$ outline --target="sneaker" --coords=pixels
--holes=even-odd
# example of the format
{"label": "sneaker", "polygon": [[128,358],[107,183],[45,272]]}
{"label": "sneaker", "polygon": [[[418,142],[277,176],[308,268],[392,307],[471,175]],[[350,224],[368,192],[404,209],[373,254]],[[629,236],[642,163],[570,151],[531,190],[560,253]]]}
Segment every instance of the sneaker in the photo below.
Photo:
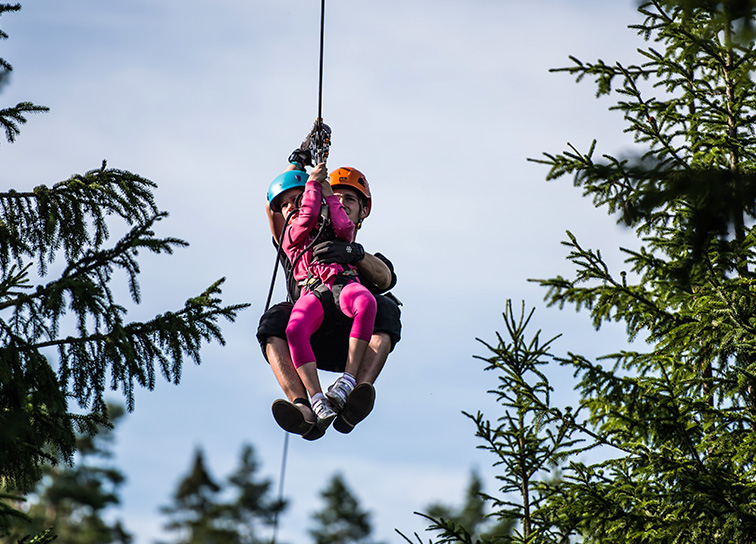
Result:
{"label": "sneaker", "polygon": [[334,423],[334,429],[341,433],[346,434],[352,431],[355,425],[367,417],[373,408],[375,399],[375,389],[370,383],[361,383],[355,387],[348,397],[343,410],[336,419]]}
{"label": "sneaker", "polygon": [[313,404],[313,411],[317,417],[316,426],[320,430],[324,431],[336,417],[337,413],[333,408],[328,398],[318,401]]}
{"label": "sneaker", "polygon": [[354,388],[352,384],[341,375],[328,389],[326,395],[333,405],[337,412],[341,412],[345,405],[348,397]]}
{"label": "sneaker", "polygon": [[315,414],[311,408],[301,403],[292,403],[287,400],[279,399],[272,404],[272,410],[274,418],[280,427],[286,431],[295,434],[304,435],[314,427],[317,419]]}

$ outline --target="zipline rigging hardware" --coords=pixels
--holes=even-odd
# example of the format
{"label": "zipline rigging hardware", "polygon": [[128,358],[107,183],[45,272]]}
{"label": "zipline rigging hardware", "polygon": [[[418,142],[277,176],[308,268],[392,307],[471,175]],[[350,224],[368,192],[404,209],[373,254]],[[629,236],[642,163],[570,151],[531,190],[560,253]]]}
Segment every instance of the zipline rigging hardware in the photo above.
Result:
{"label": "zipline rigging hardware", "polygon": [[[310,151],[315,164],[325,162],[328,156],[328,149],[330,145],[330,136],[324,131],[322,113],[324,49],[325,9],[325,0],[321,0],[320,36],[319,51],[319,71],[317,129],[310,141],[311,147]],[[289,220],[294,212],[291,212],[285,219],[278,245],[273,274],[265,309],[265,313],[269,309],[275,282],[276,274],[281,256],[284,236]],[[289,433],[285,431],[284,445],[282,455],[281,470],[279,480],[278,501],[279,507],[283,502],[284,477],[288,453]],[[309,245],[299,257],[313,246],[322,233],[327,217],[327,206],[321,209],[322,222],[321,229]],[[279,522],[279,511],[276,510],[274,518],[272,539],[270,544],[276,544]],[[296,262],[292,263],[292,273]]]}

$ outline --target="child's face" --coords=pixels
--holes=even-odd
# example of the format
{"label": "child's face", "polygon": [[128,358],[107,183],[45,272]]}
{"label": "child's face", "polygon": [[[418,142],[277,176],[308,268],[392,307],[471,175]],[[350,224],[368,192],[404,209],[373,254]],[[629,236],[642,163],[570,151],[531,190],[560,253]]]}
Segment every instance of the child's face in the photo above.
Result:
{"label": "child's face", "polygon": [[284,217],[288,217],[289,213],[293,210],[297,208],[300,196],[304,191],[300,188],[292,188],[284,192],[280,197],[280,202],[281,212]]}

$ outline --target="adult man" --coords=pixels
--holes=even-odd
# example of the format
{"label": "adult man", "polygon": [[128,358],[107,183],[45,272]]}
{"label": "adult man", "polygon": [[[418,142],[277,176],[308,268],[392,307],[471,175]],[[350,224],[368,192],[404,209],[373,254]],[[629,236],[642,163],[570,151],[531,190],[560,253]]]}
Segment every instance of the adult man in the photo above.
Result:
{"label": "adult man", "polygon": [[[376,296],[377,310],[374,332],[368,343],[368,348],[355,378],[357,384],[347,398],[346,404],[334,423],[334,427],[338,432],[347,433],[372,410],[376,393],[372,385],[382,369],[389,354],[400,338],[401,330],[399,303],[393,296],[385,293],[395,285],[396,279],[391,262],[379,253],[367,254],[359,243],[331,240],[314,246],[314,256],[322,262],[355,265],[361,282]],[[309,403],[306,389],[293,365],[286,338],[286,327],[293,303],[285,302],[271,307],[261,318],[257,334],[262,349],[287,399],[279,399],[273,403],[273,415],[280,426],[289,432],[302,435],[305,439],[314,440],[323,435],[325,429],[319,429]],[[330,290],[322,293],[325,312],[323,323],[313,337],[311,343],[320,370],[344,372],[347,354],[348,336],[351,320],[344,316],[334,303]],[[339,168],[328,177],[334,193],[338,196],[350,220],[359,228],[371,211],[372,198],[366,178],[358,170],[351,168]],[[281,213],[282,208],[291,209],[303,191],[296,181],[285,181],[279,186],[274,183],[269,190],[267,211],[270,227],[275,241],[279,241],[287,220]],[[285,172],[303,170],[304,163],[310,163],[309,157],[299,148],[290,157],[291,163]],[[287,275],[287,284],[290,298],[295,301],[300,293],[291,273],[291,264],[288,259],[282,258]]]}

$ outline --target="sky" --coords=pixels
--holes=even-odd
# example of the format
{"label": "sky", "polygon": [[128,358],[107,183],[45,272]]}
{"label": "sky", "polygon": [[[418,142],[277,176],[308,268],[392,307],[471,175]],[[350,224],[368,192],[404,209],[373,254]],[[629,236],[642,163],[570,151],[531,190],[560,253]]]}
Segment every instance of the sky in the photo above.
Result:
{"label": "sky", "polygon": [[[367,175],[373,194],[373,210],[357,238],[369,252],[380,251],[393,261],[399,280],[393,292],[402,301],[403,335],[376,384],[375,411],[348,436],[332,431],[315,443],[291,437],[283,490],[291,505],[280,521],[278,542],[307,543],[312,512],[321,507],[319,493],[337,471],[372,517],[375,538],[388,543],[404,542],[394,530],[429,538],[419,512],[435,501],[458,507],[473,469],[485,476],[485,491],[495,493],[493,458],[477,448],[473,423],[461,413],[482,410],[492,420],[502,414],[487,390],[496,387],[496,376],[483,371],[486,349],[476,338],[495,343],[507,300],[536,309],[533,328],[548,338],[560,334],[554,353],[578,352],[592,357],[615,350],[625,342],[621,325],[592,329],[588,314],[543,306],[544,290],[527,279],[571,274],[562,242],[569,228],[585,247],[598,248],[617,272],[624,266],[619,247],[633,246],[633,235],[591,204],[568,179],[546,182],[547,167],[527,160],[566,150],[568,142],[585,151],[598,138],[598,153],[621,153],[632,145],[619,113],[609,110],[617,96],[596,99],[594,86],[548,70],[568,64],[570,54],[586,61],[640,62],[636,49],[644,43],[626,26],[640,21],[632,1],[568,0],[327,0],[322,115],[333,131],[329,166],[355,166]],[[320,3],[313,0],[133,0],[129,2],[28,0],[20,12],[1,17],[0,28],[7,33],[0,55],[15,67],[9,84],[0,90],[0,108],[25,100],[50,107],[50,113],[31,116],[15,144],[0,143],[0,186],[22,190],[55,183],[107,163],[111,167],[132,171],[157,182],[156,203],[171,215],[157,226],[157,235],[183,238],[191,244],[170,256],[142,256],[142,304],[128,306],[135,321],[178,307],[222,276],[224,302],[252,304],[233,324],[224,324],[225,346],[207,345],[201,366],[186,362],[179,387],[160,381],[154,391],[138,391],[135,408],[117,430],[114,462],[127,476],[120,507],[112,512],[142,544],[166,537],[160,512],[200,446],[213,476],[221,480],[236,467],[243,444],[253,444],[261,465],[260,475],[279,485],[285,433],[273,421],[269,406],[281,393],[253,335],[266,300],[275,258],[263,209],[267,188],[317,117]],[[555,399],[574,403],[569,377],[554,368]],[[285,297],[280,276],[273,300]],[[336,375],[323,375],[326,387]]]}

